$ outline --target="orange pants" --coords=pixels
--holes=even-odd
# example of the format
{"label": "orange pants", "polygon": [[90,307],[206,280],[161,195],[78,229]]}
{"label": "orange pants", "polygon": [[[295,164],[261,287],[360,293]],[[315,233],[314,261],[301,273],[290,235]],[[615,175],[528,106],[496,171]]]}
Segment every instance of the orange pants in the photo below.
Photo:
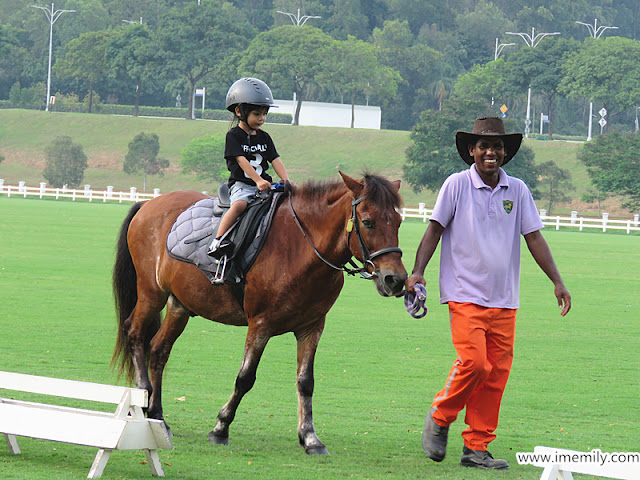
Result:
{"label": "orange pants", "polygon": [[500,404],[512,365],[515,336],[516,309],[488,308],[469,303],[461,303],[449,302],[449,306],[452,340],[459,357],[454,363],[444,388],[436,396],[431,407],[435,408],[433,419],[441,426],[447,426],[456,420],[459,412],[466,407],[465,423],[469,426],[461,433],[466,447],[475,450],[486,450],[489,443],[497,437],[494,433],[498,425]]}

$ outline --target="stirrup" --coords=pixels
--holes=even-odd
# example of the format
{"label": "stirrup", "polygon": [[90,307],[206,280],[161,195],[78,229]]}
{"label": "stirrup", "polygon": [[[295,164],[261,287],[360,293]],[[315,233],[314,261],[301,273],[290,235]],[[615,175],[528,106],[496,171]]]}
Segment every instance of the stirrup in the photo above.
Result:
{"label": "stirrup", "polygon": [[218,263],[217,265],[215,274],[212,283],[215,284],[223,284],[227,266],[228,256],[224,255],[218,259]]}

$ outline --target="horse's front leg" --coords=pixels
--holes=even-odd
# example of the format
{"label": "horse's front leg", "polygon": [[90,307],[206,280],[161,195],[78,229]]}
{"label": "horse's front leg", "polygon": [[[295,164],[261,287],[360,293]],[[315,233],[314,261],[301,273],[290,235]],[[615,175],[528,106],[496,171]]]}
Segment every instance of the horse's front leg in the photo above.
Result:
{"label": "horse's front leg", "polygon": [[245,346],[242,363],[235,382],[234,391],[229,400],[221,409],[218,415],[216,425],[209,435],[210,442],[217,444],[228,445],[229,429],[230,425],[233,421],[238,407],[243,397],[255,384],[257,368],[267,343],[271,335],[264,326],[264,322],[250,321]]}
{"label": "horse's front leg", "polygon": [[312,404],[312,399],[314,388],[314,359],[318,344],[324,328],[325,318],[324,316],[310,327],[301,332],[295,332],[297,343],[297,361],[298,365],[297,374],[298,406],[298,435],[300,443],[304,448],[307,454],[328,455],[329,453],[325,446],[317,437],[313,421]]}

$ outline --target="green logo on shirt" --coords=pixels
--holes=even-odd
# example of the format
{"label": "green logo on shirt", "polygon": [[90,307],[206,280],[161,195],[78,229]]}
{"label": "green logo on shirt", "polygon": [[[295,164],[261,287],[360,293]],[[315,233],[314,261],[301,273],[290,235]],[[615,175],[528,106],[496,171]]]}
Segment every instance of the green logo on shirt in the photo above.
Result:
{"label": "green logo on shirt", "polygon": [[513,208],[513,201],[509,200],[503,200],[503,207],[506,213],[509,214],[510,214]]}

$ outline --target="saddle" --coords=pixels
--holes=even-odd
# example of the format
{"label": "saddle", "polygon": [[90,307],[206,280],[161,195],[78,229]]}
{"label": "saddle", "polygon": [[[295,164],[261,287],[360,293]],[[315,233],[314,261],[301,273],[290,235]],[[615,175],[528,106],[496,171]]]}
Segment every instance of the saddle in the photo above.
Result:
{"label": "saddle", "polygon": [[230,207],[230,203],[228,186],[225,182],[218,190],[218,197],[206,198],[195,203],[179,215],[167,236],[166,247],[170,256],[175,259],[196,265],[207,277],[212,284],[225,283],[234,285],[243,282],[247,273],[255,261],[266,239],[276,210],[283,195],[282,191],[271,190],[266,192],[259,192],[243,213],[223,237],[232,241],[235,246],[233,252],[226,256],[216,259],[206,254],[212,240],[216,235],[222,217]]}

